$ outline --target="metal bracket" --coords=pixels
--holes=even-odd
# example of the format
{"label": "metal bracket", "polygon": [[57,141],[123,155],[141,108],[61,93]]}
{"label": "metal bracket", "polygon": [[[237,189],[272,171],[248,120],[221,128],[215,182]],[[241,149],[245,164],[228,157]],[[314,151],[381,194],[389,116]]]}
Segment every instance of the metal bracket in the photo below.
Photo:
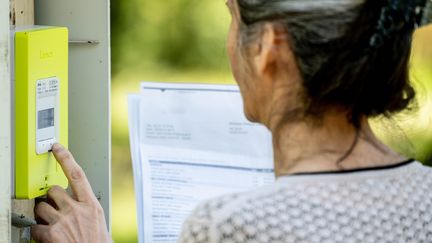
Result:
{"label": "metal bracket", "polygon": [[22,215],[15,214],[17,213],[12,213],[12,219],[11,217],[12,225],[19,228],[24,228],[32,226],[37,224],[35,220],[28,218],[21,214]]}

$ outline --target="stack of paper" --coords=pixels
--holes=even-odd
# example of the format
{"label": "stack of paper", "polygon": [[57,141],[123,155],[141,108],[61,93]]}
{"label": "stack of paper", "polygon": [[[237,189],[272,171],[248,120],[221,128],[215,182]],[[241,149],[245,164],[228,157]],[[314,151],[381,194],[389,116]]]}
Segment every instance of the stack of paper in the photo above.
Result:
{"label": "stack of paper", "polygon": [[139,242],[176,242],[184,220],[197,204],[207,199],[224,194],[248,190],[274,182],[271,136],[265,127],[247,121],[244,115],[241,97],[237,85],[215,85],[159,83],[143,82],[140,93],[128,96],[129,108],[129,121],[130,137],[138,215]]}

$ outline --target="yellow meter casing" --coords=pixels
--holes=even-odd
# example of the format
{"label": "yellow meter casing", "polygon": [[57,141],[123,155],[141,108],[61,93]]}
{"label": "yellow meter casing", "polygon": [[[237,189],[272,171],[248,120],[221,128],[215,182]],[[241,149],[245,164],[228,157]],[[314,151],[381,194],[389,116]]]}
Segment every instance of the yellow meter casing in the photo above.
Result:
{"label": "yellow meter casing", "polygon": [[68,184],[67,178],[51,152],[51,148],[54,143],[60,143],[67,147],[68,143],[68,29],[63,27],[49,27],[36,26],[14,31],[14,43],[15,103],[15,168],[14,174],[15,182],[15,199],[30,199],[40,196],[45,195],[51,186],[56,185],[66,188]]}

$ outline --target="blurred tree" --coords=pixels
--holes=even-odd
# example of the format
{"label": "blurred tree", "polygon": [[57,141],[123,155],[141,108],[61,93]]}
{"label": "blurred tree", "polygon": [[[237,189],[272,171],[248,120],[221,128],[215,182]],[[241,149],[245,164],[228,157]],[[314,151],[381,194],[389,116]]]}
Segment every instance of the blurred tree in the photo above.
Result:
{"label": "blurred tree", "polygon": [[111,4],[112,34],[112,61],[113,75],[123,68],[149,68],[161,66],[168,68],[181,68],[185,69],[194,68],[211,68],[226,67],[225,40],[229,22],[229,14],[223,1],[181,0],[151,1],[129,0],[112,0]]}

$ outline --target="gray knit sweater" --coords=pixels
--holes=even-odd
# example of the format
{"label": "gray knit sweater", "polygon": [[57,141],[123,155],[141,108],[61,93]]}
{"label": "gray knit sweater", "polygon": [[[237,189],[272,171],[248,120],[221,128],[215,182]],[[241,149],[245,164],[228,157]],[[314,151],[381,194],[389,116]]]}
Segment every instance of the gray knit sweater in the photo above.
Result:
{"label": "gray knit sweater", "polygon": [[254,191],[224,196],[200,204],[185,222],[179,241],[183,243],[214,242],[226,243],[315,242],[432,242],[432,170],[414,161],[409,161],[396,166],[363,170],[349,171],[341,173],[307,174],[281,177],[274,184]]}

